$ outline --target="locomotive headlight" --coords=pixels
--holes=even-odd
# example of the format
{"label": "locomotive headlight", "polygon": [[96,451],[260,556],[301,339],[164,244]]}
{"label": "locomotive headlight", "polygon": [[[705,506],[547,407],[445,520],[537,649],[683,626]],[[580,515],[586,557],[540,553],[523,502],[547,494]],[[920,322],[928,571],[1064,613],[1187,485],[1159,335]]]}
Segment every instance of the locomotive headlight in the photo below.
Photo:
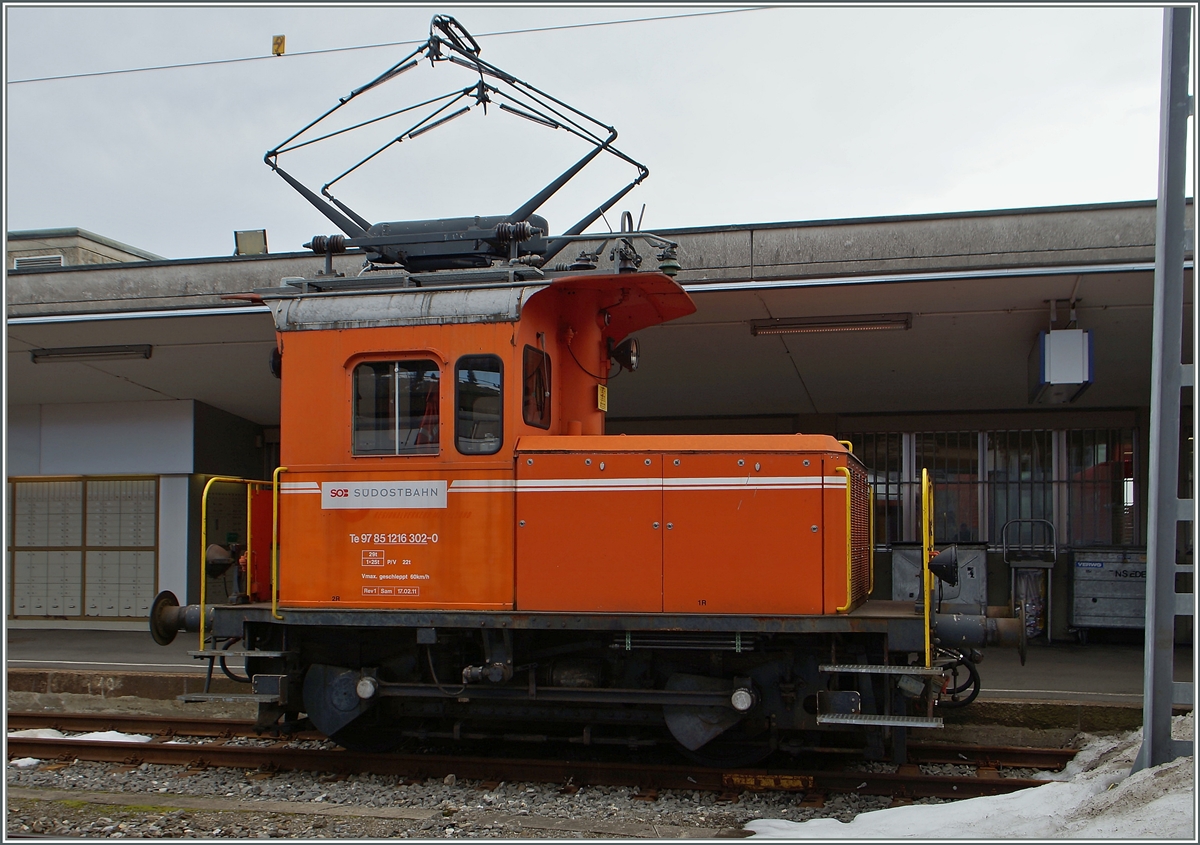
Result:
{"label": "locomotive headlight", "polygon": [[739,688],[734,691],[731,696],[731,704],[736,711],[743,712],[748,710],[754,705],[754,696],[752,691],[747,688]]}
{"label": "locomotive headlight", "polygon": [[632,372],[637,370],[640,358],[638,341],[634,338],[629,338],[614,347],[611,337],[609,343],[609,357],[623,368]]}
{"label": "locomotive headlight", "polygon": [[374,696],[378,689],[378,682],[374,677],[364,676],[357,681],[356,692],[359,698],[363,700],[368,700]]}

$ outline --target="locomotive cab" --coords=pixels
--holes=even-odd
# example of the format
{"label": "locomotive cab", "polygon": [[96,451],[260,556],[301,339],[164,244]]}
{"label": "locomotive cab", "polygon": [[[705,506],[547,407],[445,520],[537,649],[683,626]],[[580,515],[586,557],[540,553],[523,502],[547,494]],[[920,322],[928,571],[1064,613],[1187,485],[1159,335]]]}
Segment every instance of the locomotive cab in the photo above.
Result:
{"label": "locomotive cab", "polygon": [[565,276],[544,286],[285,297],[269,301],[278,321],[284,372],[282,390],[280,535],[283,539],[279,604],[298,607],[614,612],[739,613],[833,613],[850,610],[867,598],[870,560],[866,473],[844,446],[829,436],[707,437],[603,435],[611,351],[635,331],[695,310],[683,288],[661,273]]}

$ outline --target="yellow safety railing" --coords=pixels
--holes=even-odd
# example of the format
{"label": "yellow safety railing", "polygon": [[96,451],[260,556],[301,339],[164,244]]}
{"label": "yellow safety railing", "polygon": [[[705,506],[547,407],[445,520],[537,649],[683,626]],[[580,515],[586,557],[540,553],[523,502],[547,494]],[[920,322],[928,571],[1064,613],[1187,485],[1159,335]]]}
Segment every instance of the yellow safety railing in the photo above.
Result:
{"label": "yellow safety railing", "polygon": [[869,537],[869,578],[868,597],[873,593],[875,576],[875,560],[874,556],[875,548],[875,506],[874,487],[868,484]]}
{"label": "yellow safety railing", "polygon": [[921,497],[922,577],[924,626],[925,668],[931,667],[931,638],[930,623],[932,600],[932,576],[929,566],[933,551],[933,492],[927,469],[922,469],[921,480]]}
{"label": "yellow safety railing", "polygon": [[853,445],[851,441],[847,440],[838,440],[837,442],[845,447],[848,452],[852,454],[853,452]]}
{"label": "yellow safety railing", "polygon": [[278,613],[278,558],[279,494],[280,485],[279,478],[282,473],[287,471],[286,467],[279,466],[274,472],[272,480],[273,492],[273,511],[271,575],[272,617],[278,619],[283,619],[282,615]]}
{"label": "yellow safety railing", "polygon": [[271,482],[237,477],[214,476],[207,481],[202,493],[201,534],[201,548],[200,607],[199,635],[200,639],[200,651],[205,649],[205,622],[207,570],[207,504],[209,492],[213,485],[219,483],[234,483],[245,484],[247,492],[246,511],[246,550],[247,560],[246,595],[252,594],[252,570],[253,564],[251,547],[252,503],[252,493],[254,486],[268,486]]}
{"label": "yellow safety railing", "polygon": [[852,535],[852,512],[851,479],[850,469],[846,467],[835,467],[835,471],[843,474],[846,480],[846,605],[836,608],[838,613],[849,609],[852,603],[852,570],[853,558]]}

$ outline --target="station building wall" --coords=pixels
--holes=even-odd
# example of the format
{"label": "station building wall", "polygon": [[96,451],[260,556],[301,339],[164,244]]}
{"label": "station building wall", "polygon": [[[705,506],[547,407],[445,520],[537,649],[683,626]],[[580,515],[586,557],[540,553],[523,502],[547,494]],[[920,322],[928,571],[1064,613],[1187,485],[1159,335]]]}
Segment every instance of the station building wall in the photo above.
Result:
{"label": "station building wall", "polygon": [[[198,597],[201,566],[200,495],[211,475],[264,478],[263,433],[259,425],[192,399],[163,401],[9,406],[5,512],[8,518],[5,613],[12,625],[80,623],[93,627],[118,627],[146,617],[154,594],[167,588],[189,602]],[[237,515],[218,511],[228,526]]]}

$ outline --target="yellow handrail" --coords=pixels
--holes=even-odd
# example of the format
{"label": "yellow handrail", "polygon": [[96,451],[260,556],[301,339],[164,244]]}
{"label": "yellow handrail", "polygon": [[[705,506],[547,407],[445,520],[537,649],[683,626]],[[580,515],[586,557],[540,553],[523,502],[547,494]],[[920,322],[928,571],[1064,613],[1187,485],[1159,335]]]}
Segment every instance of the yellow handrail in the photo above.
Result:
{"label": "yellow handrail", "polygon": [[268,483],[264,481],[237,477],[213,476],[207,482],[202,492],[201,535],[200,616],[199,626],[200,650],[204,650],[207,567],[207,499],[211,486],[216,483],[241,483],[246,485],[247,492],[246,535],[247,565],[247,577],[246,594],[251,595],[251,561],[250,543],[252,519],[252,490],[254,485],[264,485]]}
{"label": "yellow handrail", "polygon": [[869,533],[869,580],[868,597],[873,593],[875,569],[874,557],[875,545],[875,508],[874,487],[868,484]]}
{"label": "yellow handrail", "polygon": [[930,626],[932,585],[929,564],[932,556],[933,536],[933,507],[932,486],[929,481],[927,469],[922,469],[921,480],[921,495],[922,499],[921,522],[922,548],[922,580],[923,596],[925,663],[926,668],[931,667],[931,637]]}
{"label": "yellow handrail", "polygon": [[288,469],[281,466],[275,469],[272,480],[273,490],[273,525],[272,548],[272,617],[278,619],[284,619],[278,612],[278,546],[279,480],[279,476]]}
{"label": "yellow handrail", "polygon": [[247,522],[246,541],[246,574],[245,593],[248,599],[253,595],[252,574],[253,570],[252,549],[252,530],[253,484],[246,484],[246,493]]}
{"label": "yellow handrail", "polygon": [[853,452],[853,445],[851,441],[847,440],[838,440],[837,442],[845,447],[848,452],[852,454]]}
{"label": "yellow handrail", "polygon": [[835,471],[844,475],[846,480],[846,600],[845,606],[836,608],[837,613],[848,610],[852,604],[852,524],[851,475],[848,467],[835,467]]}

